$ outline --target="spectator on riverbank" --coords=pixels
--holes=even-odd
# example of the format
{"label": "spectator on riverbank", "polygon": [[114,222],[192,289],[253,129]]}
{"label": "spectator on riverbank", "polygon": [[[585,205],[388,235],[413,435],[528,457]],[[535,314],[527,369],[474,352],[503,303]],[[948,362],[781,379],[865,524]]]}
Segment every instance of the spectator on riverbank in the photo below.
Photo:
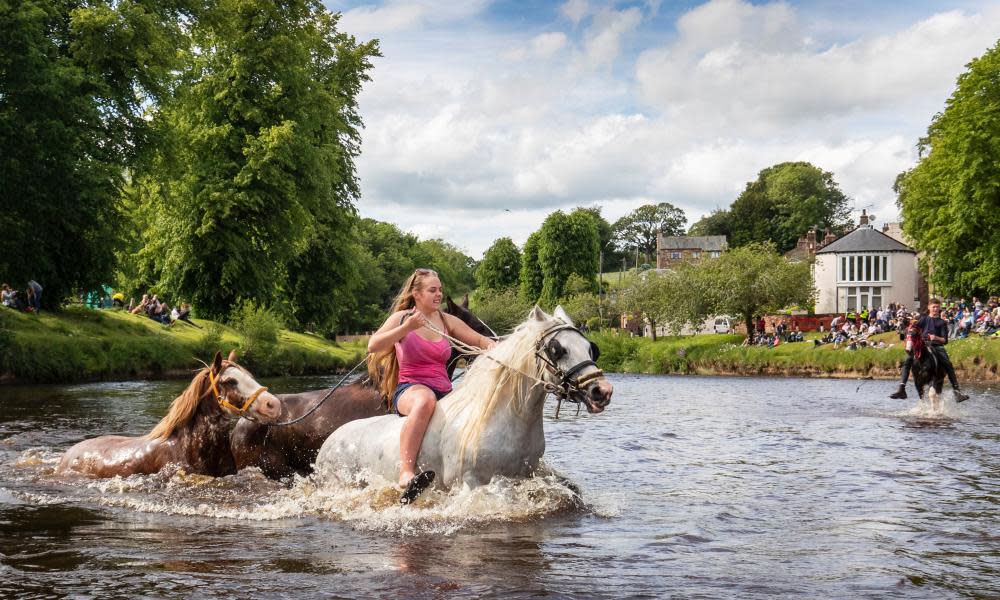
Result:
{"label": "spectator on riverbank", "polygon": [[29,280],[27,286],[28,305],[36,314],[40,314],[41,310],[41,298],[43,290],[42,286],[36,280]]}
{"label": "spectator on riverbank", "polygon": [[134,307],[130,310],[131,314],[136,314],[145,313],[148,305],[149,305],[149,294],[143,294],[140,303]]}
{"label": "spectator on riverbank", "polygon": [[16,292],[6,283],[2,283],[2,291],[0,291],[0,302],[4,306],[12,308],[16,308],[15,301]]}

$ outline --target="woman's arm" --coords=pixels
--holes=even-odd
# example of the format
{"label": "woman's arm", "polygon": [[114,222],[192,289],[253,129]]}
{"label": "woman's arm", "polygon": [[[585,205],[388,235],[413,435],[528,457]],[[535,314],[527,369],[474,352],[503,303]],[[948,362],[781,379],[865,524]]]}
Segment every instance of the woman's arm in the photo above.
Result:
{"label": "woman's arm", "polygon": [[[387,350],[408,333],[425,325],[427,321],[426,317],[416,309],[406,311],[399,311],[390,315],[380,328],[370,338],[368,344],[368,353],[379,353]],[[404,316],[407,317],[400,323]]]}
{"label": "woman's arm", "polygon": [[454,316],[446,313],[440,313],[447,321],[448,328],[452,335],[468,345],[486,349],[492,348],[497,342],[472,330],[466,323]]}

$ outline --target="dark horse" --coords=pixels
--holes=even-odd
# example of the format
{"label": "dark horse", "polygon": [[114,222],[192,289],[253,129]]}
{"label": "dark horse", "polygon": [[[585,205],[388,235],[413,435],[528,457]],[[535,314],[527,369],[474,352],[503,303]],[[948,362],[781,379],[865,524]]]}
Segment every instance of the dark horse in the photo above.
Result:
{"label": "dark horse", "polygon": [[82,441],[70,448],[63,456],[56,470],[57,474],[74,472],[95,477],[107,477],[156,473],[169,464],[178,465],[189,472],[213,476],[227,475],[236,471],[229,445],[228,420],[236,415],[274,422],[282,413],[281,401],[256,382],[250,373],[235,363],[234,352],[224,361],[217,352],[212,364],[199,371],[185,391],[173,401],[166,416],[147,434],[141,437],[103,436]]}
{"label": "dark horse", "polygon": [[[296,473],[303,475],[311,473],[319,449],[330,434],[345,423],[359,419],[388,414],[389,409],[376,384],[367,376],[332,391],[328,389],[314,390],[295,394],[278,395],[286,407],[285,418],[291,420],[303,415],[321,401],[316,411],[301,421],[290,425],[274,427],[241,419],[231,433],[231,448],[237,469],[253,466],[259,467],[268,478],[279,479]],[[477,332],[487,337],[496,335],[485,324],[467,309],[468,297],[459,306],[449,296],[446,300],[448,313],[459,318]],[[452,358],[449,362],[449,377],[453,372],[457,357],[462,356],[453,349]]]}
{"label": "dark horse", "polygon": [[905,338],[905,350],[912,358],[911,374],[920,399],[924,399],[924,389],[930,388],[930,400],[932,409],[936,411],[941,410],[941,396],[944,378],[946,374],[944,366],[932,347],[925,344],[922,331],[915,323],[907,328]]}

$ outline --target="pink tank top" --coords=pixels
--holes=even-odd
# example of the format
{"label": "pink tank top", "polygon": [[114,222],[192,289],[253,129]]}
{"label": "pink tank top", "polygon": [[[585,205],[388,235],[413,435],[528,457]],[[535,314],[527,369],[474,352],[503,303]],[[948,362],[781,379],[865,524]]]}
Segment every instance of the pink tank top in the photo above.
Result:
{"label": "pink tank top", "polygon": [[411,331],[399,342],[395,344],[396,355],[399,363],[398,383],[416,383],[424,385],[439,392],[449,392],[452,388],[451,382],[447,374],[446,366],[451,354],[451,346],[446,338],[433,342],[426,340],[415,332]]}

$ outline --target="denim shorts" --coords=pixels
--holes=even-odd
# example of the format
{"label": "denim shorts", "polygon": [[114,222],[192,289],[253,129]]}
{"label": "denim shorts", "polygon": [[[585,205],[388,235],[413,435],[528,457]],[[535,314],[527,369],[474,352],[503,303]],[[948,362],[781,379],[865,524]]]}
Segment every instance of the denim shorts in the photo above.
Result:
{"label": "denim shorts", "polygon": [[[406,416],[400,414],[398,411],[397,404],[398,400],[406,390],[415,385],[425,385],[412,382],[406,382],[404,383],[399,383],[396,388],[392,400],[392,408],[394,413],[400,416]],[[451,391],[441,391],[425,386],[433,392],[438,401]]]}

